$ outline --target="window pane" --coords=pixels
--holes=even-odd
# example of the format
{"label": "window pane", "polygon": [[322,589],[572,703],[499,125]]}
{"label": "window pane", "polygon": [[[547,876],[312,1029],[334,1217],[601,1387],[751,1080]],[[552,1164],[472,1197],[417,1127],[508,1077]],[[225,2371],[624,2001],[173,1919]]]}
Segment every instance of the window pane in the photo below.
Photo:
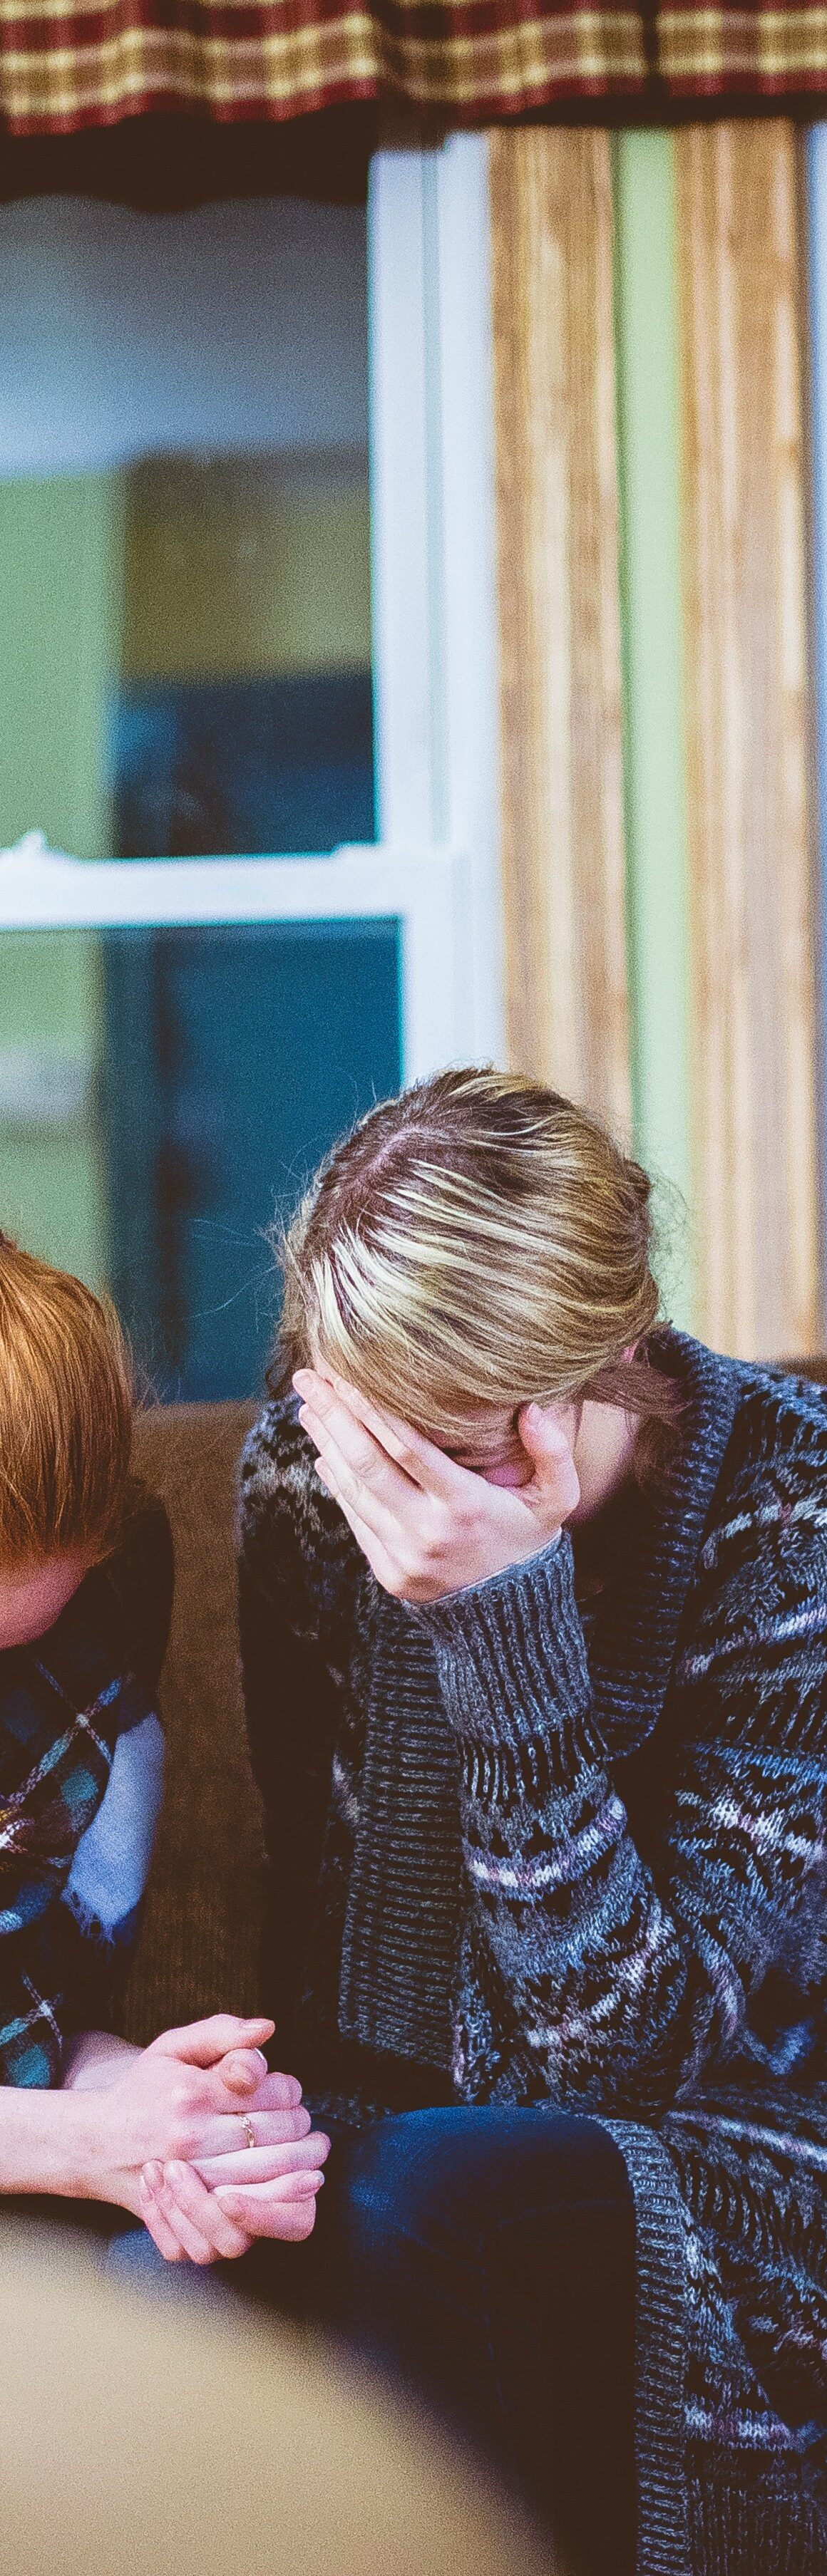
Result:
{"label": "window pane", "polygon": [[162,1396],[195,1399],[256,1393],[277,1319],[278,1290],[265,1229],[291,1212],[322,1153],[374,1099],[397,1090],[401,1077],[398,923],[385,920],[82,934],[5,934],[2,955],[9,967],[0,1061],[0,1221],[35,1250],[112,1289],[131,1332],[139,1361]]}
{"label": "window pane", "polygon": [[51,843],[85,857],[328,850],[341,841],[373,838],[367,410],[366,236],[364,210],[256,200],[159,217],[65,198],[0,207],[0,843],[40,824]]}

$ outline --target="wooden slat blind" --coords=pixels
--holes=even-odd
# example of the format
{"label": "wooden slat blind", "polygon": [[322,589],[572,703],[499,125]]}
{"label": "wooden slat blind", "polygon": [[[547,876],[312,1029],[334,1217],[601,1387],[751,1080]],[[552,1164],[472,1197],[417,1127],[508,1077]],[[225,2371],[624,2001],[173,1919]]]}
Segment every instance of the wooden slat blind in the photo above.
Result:
{"label": "wooden slat blind", "polygon": [[816,1034],[808,767],[800,286],[795,140],[788,124],[752,122],[690,129],[675,137],[681,319],[685,641],[695,1220],[699,1332],[714,1345],[747,1357],[819,1347],[815,1080]]}
{"label": "wooden slat blind", "polygon": [[628,1136],[630,1105],[625,938],[610,143],[605,133],[537,128],[492,134],[490,148],[502,721],[502,813],[506,1022],[511,1062],[589,1104]]}
{"label": "wooden slat blind", "polygon": [[665,1238],[664,1287],[669,1313],[684,1326],[694,1320],[693,1230],[681,1222],[672,1189],[692,1204],[687,868],[683,664],[680,425],[674,137],[661,131],[619,134],[615,140],[615,323],[618,384],[618,473],[623,544],[621,588],[624,686],[624,792],[634,1135],[639,1158],[660,1183],[659,1215]]}

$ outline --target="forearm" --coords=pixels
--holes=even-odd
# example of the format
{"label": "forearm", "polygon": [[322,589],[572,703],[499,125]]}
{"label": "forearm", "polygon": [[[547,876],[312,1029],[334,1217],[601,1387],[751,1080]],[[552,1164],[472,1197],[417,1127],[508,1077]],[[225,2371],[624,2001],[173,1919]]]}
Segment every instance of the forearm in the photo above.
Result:
{"label": "forearm", "polygon": [[686,2071],[717,2042],[716,1999],[691,1936],[681,1932],[636,1848],[597,1733],[584,1643],[565,1541],[559,1552],[468,1594],[449,1598],[427,1615],[437,1646],[444,1699],[460,1742],[465,1857],[474,1922],[469,1996],[469,2046],[473,2049],[473,1985],[508,1993],[509,2011],[501,2042],[507,2056],[513,2039],[521,2062],[529,2045],[533,2081],[543,2074],[551,2096],[566,2101],[670,2100]]}
{"label": "forearm", "polygon": [[96,2166],[94,2114],[88,2098],[69,2090],[28,2087],[2,2086],[0,2090],[0,2194],[52,2194],[69,2198],[108,2197]]}
{"label": "forearm", "polygon": [[[785,1743],[786,1678],[773,1683],[745,1644],[734,1691],[749,1739],[741,1743],[725,1690],[715,1732],[707,1692],[704,1730],[685,1746],[661,1824],[652,1867],[637,1848],[596,1725],[583,1639],[564,1547],[558,1556],[431,1612],[445,1701],[460,1740],[466,1866],[472,1899],[467,2006],[467,2059],[473,2056],[479,1997],[499,1990],[509,1997],[504,2029],[495,2033],[503,2064],[524,2081],[528,2045],[532,2087],[540,2076],[556,2100],[650,2109],[666,2107],[711,2063],[736,2047],[749,1995],[788,1946],[798,1907],[806,1922],[812,1898],[801,1885],[802,1821],[809,1819],[797,1772],[779,1758]],[[772,1870],[756,1866],[755,1853],[772,1850]]]}
{"label": "forearm", "polygon": [[148,2162],[186,2162],[231,2154],[234,2168],[245,2165],[244,2114],[252,2111],[258,2123],[255,2150],[245,2149],[258,2171],[258,2145],[271,2143],[272,2129],[292,2143],[288,2162],[304,2160],[302,2143],[310,2126],[295,2079],[264,2073],[263,2046],[272,2035],[272,2022],[220,2014],[159,2036],[147,2049],[135,2049],[103,2032],[88,2033],[75,2043],[67,2084],[60,2088],[0,2087],[0,2194],[50,2194],[103,2201],[142,2215],[141,2176]]}
{"label": "forearm", "polygon": [[93,2031],[78,2034],[67,2046],[60,2088],[0,2086],[0,2194],[52,2194],[57,2196],[110,2199],[121,2198],[120,2183],[113,2178],[106,2163],[102,2125],[96,2113],[96,2099],[118,2081],[141,2051],[109,2032]]}

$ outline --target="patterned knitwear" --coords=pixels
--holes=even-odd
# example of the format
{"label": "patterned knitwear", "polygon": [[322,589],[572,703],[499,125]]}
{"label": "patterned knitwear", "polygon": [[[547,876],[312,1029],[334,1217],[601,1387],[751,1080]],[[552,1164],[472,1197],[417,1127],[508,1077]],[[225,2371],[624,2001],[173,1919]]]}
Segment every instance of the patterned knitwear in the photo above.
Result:
{"label": "patterned knitwear", "polygon": [[[601,1589],[585,1586],[568,1536],[522,1567],[419,1611],[384,1601],[336,1507],[320,1488],[291,1400],[267,1406],[242,1464],[240,1603],[247,1706],[272,1858],[267,1997],[311,2102],[360,2119],[434,2100],[548,2102],[601,2116],[625,2157],[635,2197],[638,2251],[639,2576],[827,2576],[827,1392],[730,1361],[666,1331],[652,1338],[651,1359],[678,1380],[683,1401],[679,1452],[666,1494],[627,1493],[607,1516]],[[441,1960],[454,2058],[409,2048],[420,1994],[429,2035],[441,2029],[431,2004]],[[430,1830],[422,1776],[431,1757],[439,1766],[441,1812]],[[376,1734],[396,1736],[395,1765],[377,1757]]]}

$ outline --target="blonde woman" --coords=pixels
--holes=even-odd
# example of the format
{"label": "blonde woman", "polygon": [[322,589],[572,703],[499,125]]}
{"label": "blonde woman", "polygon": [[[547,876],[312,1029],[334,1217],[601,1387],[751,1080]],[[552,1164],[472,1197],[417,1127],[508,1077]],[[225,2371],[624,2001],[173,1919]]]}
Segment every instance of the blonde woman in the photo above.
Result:
{"label": "blonde woman", "polygon": [[[476,1070],[451,1072],[375,1109],[322,1169],[286,1245],[284,1325],[272,1396],[244,1456],[240,1604],[248,1710],[273,1859],[267,1990],[282,2050],[334,2138],[317,2251],[337,2273],[350,2330],[474,2432],[550,2518],[574,2567],[613,2576],[778,2576],[827,2568],[827,2036],[824,2007],[827,1687],[827,1399],[813,1385],[728,1361],[657,1324],[647,1178],[585,1114],[528,1082]],[[251,2234],[268,2225],[247,2194],[223,2192],[222,2205]]]}

